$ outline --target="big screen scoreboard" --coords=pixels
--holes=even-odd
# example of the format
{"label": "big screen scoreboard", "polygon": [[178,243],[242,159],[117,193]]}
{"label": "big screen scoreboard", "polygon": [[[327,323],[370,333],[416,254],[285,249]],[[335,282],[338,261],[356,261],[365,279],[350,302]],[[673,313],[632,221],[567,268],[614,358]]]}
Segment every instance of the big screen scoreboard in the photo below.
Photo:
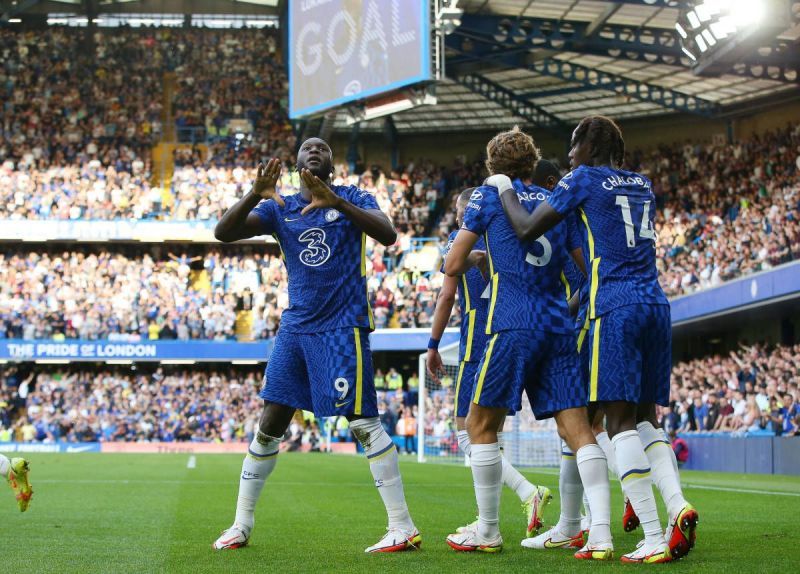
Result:
{"label": "big screen scoreboard", "polygon": [[289,78],[290,118],[295,119],[310,116],[341,105],[365,99],[403,87],[431,80],[431,19],[430,0],[292,0],[289,4]]}

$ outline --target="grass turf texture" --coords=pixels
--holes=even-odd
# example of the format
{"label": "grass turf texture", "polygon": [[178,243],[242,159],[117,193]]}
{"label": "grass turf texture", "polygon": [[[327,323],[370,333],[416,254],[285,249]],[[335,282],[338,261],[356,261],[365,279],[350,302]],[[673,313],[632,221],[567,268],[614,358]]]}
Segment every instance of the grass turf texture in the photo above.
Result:
{"label": "grass turf texture", "polygon": [[[282,454],[257,509],[257,522],[249,548],[216,553],[210,545],[233,518],[241,459],[239,455],[197,455],[196,468],[187,469],[188,455],[30,454],[35,495],[28,513],[18,513],[10,490],[0,484],[0,555],[5,572],[192,572],[405,572],[527,572],[628,571],[645,568],[710,572],[793,572],[800,558],[796,536],[800,505],[800,478],[684,472],[685,493],[701,512],[698,545],[686,559],[674,564],[646,566],[580,562],[562,550],[534,551],[520,548],[525,523],[517,497],[504,488],[501,515],[505,551],[496,555],[454,553],[443,541],[448,532],[474,519],[475,505],[469,469],[455,465],[401,463],[408,501],[424,540],[421,551],[384,555],[365,555],[362,550],[382,537],[386,517],[364,458],[318,454]],[[618,483],[612,483],[612,523],[617,555],[633,550],[642,533],[624,534],[620,528],[622,504]],[[558,519],[557,469],[524,472],[529,479],[552,488],[554,499],[545,516],[546,526]],[[717,489],[768,490],[792,495],[743,493]]]}

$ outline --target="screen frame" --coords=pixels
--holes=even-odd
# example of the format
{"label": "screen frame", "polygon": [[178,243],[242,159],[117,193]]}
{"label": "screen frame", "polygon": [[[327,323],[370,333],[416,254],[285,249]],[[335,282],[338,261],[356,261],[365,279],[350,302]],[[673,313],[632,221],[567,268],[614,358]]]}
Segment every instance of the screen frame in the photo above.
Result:
{"label": "screen frame", "polygon": [[289,102],[289,118],[293,120],[302,119],[320,112],[345,104],[362,100],[373,96],[387,93],[406,86],[432,80],[431,67],[431,41],[430,29],[431,21],[430,0],[420,0],[422,41],[420,48],[420,55],[423,65],[421,74],[400,80],[350,96],[344,96],[318,104],[299,109],[294,109],[293,98],[295,87],[293,76],[295,49],[294,37],[292,23],[293,13],[297,6],[297,2],[289,2],[288,15],[288,37],[289,41],[288,54]]}

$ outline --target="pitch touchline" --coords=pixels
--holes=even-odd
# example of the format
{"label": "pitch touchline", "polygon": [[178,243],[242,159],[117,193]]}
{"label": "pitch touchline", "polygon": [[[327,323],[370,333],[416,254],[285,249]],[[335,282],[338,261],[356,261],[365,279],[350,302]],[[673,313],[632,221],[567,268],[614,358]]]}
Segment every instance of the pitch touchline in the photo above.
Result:
{"label": "pitch touchline", "polygon": [[785,496],[800,497],[800,493],[762,490],[752,489],[745,489],[726,487],[709,486],[685,483],[682,486],[689,488],[701,489],[719,491],[742,493],[747,493],[765,495],[772,495]]}
{"label": "pitch touchline", "polygon": [[[164,479],[156,480],[104,479],[88,479],[72,480],[38,479],[36,483],[59,484],[182,484],[188,485],[197,484],[219,484],[219,481],[207,480],[168,480]],[[740,493],[800,497],[800,493],[750,489],[744,489],[727,487],[700,485],[688,483],[683,483],[683,487],[708,490]],[[273,485],[296,486],[329,486],[334,483],[319,481],[315,482],[305,481],[269,481]],[[470,484],[415,483],[414,486],[439,487],[451,489],[455,487],[472,488]],[[336,486],[360,487],[372,487],[370,481],[365,482],[335,483]]]}

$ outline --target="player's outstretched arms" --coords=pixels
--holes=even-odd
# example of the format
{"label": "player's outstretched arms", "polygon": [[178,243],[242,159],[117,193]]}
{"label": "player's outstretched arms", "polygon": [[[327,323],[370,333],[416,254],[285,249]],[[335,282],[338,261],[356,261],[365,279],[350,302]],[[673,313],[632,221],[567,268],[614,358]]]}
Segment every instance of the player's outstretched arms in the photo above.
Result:
{"label": "player's outstretched arms", "polygon": [[216,226],[214,232],[216,239],[226,243],[249,238],[263,234],[262,221],[258,215],[251,213],[261,200],[272,199],[280,206],[285,206],[284,200],[277,192],[275,186],[281,172],[281,162],[276,158],[272,158],[267,165],[259,164],[257,171],[257,176],[250,192],[223,214]]}
{"label": "player's outstretched arms", "polygon": [[312,197],[311,203],[302,210],[302,216],[313,209],[328,208],[334,208],[345,216],[366,234],[385,246],[393,245],[397,239],[397,233],[390,219],[379,209],[362,209],[336,194],[321,180],[307,169],[303,169],[300,173],[301,180],[311,193]]}

